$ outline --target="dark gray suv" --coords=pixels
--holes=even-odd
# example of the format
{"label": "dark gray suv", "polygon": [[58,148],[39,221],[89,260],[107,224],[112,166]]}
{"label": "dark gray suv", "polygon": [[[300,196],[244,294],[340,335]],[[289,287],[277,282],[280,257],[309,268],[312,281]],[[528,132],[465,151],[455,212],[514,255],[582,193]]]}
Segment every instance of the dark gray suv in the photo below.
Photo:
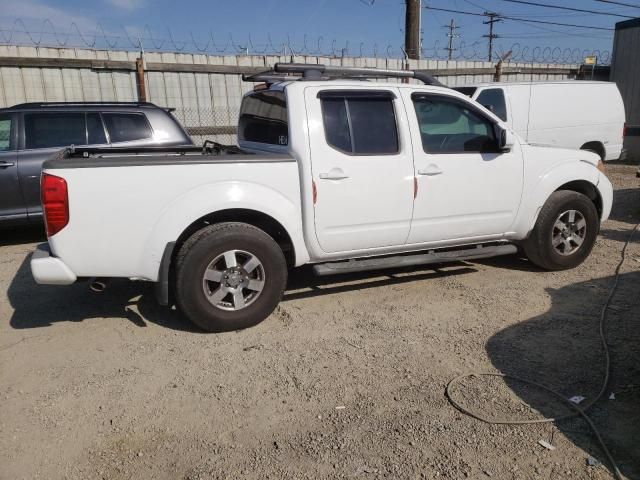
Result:
{"label": "dark gray suv", "polygon": [[72,145],[109,146],[118,147],[193,145],[191,139],[168,109],[161,108],[151,103],[117,103],[27,103],[0,110],[0,227],[42,222],[40,199],[40,176],[42,163],[62,148]]}

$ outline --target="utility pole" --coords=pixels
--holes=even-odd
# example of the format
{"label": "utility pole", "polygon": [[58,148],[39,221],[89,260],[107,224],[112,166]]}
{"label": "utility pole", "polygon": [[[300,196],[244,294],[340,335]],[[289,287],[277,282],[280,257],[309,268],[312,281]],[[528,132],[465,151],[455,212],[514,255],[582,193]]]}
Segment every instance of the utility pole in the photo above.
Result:
{"label": "utility pole", "polygon": [[448,28],[449,32],[447,35],[449,39],[448,42],[448,48],[444,49],[448,51],[448,59],[451,60],[452,58],[453,51],[458,50],[455,48],[453,48],[453,39],[458,37],[461,35],[454,34],[455,30],[461,27],[455,26],[454,19],[451,19],[450,24],[443,27]]}
{"label": "utility pole", "polygon": [[405,0],[406,4],[405,33],[405,50],[406,54],[409,59],[420,59],[420,26],[421,4],[421,0]]}
{"label": "utility pole", "polygon": [[494,23],[502,21],[499,17],[498,13],[485,11],[484,14],[485,16],[489,17],[489,20],[482,22],[489,25],[489,35],[483,35],[483,37],[489,39],[489,60],[491,63],[493,56],[493,41],[495,38],[499,38],[499,35],[493,33],[493,25]]}

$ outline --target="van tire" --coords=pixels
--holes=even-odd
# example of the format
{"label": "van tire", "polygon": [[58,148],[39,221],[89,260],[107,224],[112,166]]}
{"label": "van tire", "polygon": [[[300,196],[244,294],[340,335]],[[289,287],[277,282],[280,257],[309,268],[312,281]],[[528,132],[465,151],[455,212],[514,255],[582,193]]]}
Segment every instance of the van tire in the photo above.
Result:
{"label": "van tire", "polygon": [[[208,332],[220,332],[238,330],[258,324],[271,314],[282,298],[287,282],[287,265],[283,252],[273,238],[260,229],[248,224],[233,222],[227,222],[208,226],[194,233],[181,247],[176,258],[176,272],[175,295],[178,308],[193,323]],[[230,267],[227,255],[232,255],[237,266]],[[249,273],[243,269],[250,261],[255,265]],[[208,280],[209,275],[216,274],[216,280]],[[261,290],[256,292],[255,285],[262,285]],[[242,297],[238,302],[238,289]]]}
{"label": "van tire", "polygon": [[[599,219],[596,207],[590,199],[581,193],[570,191],[556,191],[547,200],[541,210],[534,227],[528,238],[522,244],[525,254],[532,263],[546,270],[554,271],[574,268],[581,264],[589,255],[595,243],[599,227]],[[561,240],[565,237],[557,225],[567,225],[569,240],[563,240],[561,245],[554,246],[554,238]],[[571,232],[579,222],[581,226],[584,219],[585,231],[580,235],[581,230],[577,232]],[[572,224],[566,221],[570,212],[574,212],[574,218],[582,219]],[[578,247],[572,238],[582,238],[582,242]],[[559,252],[561,248],[569,249],[564,252]]]}

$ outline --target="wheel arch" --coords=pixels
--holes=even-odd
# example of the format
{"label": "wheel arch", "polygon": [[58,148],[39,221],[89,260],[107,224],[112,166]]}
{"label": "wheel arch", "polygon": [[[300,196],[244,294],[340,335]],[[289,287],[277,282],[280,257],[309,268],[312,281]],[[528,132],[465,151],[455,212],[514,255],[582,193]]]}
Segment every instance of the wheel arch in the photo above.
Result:
{"label": "wheel arch", "polygon": [[606,156],[606,149],[604,145],[601,141],[590,141],[583,144],[580,148],[580,150],[584,150],[591,151],[599,155],[603,162]]}
{"label": "wheel arch", "polygon": [[289,267],[294,266],[296,258],[295,253],[295,246],[289,233],[285,227],[277,220],[271,216],[263,212],[246,208],[228,208],[207,214],[199,218],[186,227],[176,240],[173,254],[174,258],[176,253],[187,239],[197,231],[209,225],[227,222],[238,222],[248,224],[260,229],[272,237],[282,250]]}
{"label": "wheel arch", "polygon": [[575,180],[566,183],[557,188],[555,191],[559,191],[566,190],[580,193],[588,197],[594,204],[598,213],[598,217],[602,219],[603,209],[603,201],[602,196],[596,185],[586,180]]}

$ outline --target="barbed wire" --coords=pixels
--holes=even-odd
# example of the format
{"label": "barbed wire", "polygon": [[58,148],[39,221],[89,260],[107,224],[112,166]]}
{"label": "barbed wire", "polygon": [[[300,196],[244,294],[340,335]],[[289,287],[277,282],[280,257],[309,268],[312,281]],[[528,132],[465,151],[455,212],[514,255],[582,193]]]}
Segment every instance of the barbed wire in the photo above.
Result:
{"label": "barbed wire", "polygon": [[[403,45],[377,44],[370,45],[363,42],[329,40],[321,36],[311,40],[306,33],[301,40],[293,40],[288,33],[284,39],[274,40],[268,33],[264,42],[258,44],[250,34],[241,42],[230,33],[226,35],[224,41],[216,40],[213,31],[208,31],[206,37],[196,38],[191,31],[186,39],[177,39],[169,27],[164,35],[159,35],[148,25],[135,34],[122,27],[115,32],[98,23],[92,33],[85,32],[73,21],[66,30],[58,28],[48,19],[43,20],[38,30],[29,29],[24,21],[18,17],[8,26],[0,26],[0,44],[34,46],[38,47],[137,50],[143,49],[148,51],[224,55],[298,55],[342,57],[404,58]],[[607,64],[610,60],[610,53],[606,50],[594,50],[553,46],[531,46],[516,42],[510,45],[495,41],[494,51],[498,58],[511,50],[510,62],[561,64],[581,63],[586,56],[597,56],[599,64]],[[450,57],[447,46],[436,40],[432,46],[421,48],[423,58],[441,60],[488,61],[486,41],[476,41],[472,43],[460,42]]]}

